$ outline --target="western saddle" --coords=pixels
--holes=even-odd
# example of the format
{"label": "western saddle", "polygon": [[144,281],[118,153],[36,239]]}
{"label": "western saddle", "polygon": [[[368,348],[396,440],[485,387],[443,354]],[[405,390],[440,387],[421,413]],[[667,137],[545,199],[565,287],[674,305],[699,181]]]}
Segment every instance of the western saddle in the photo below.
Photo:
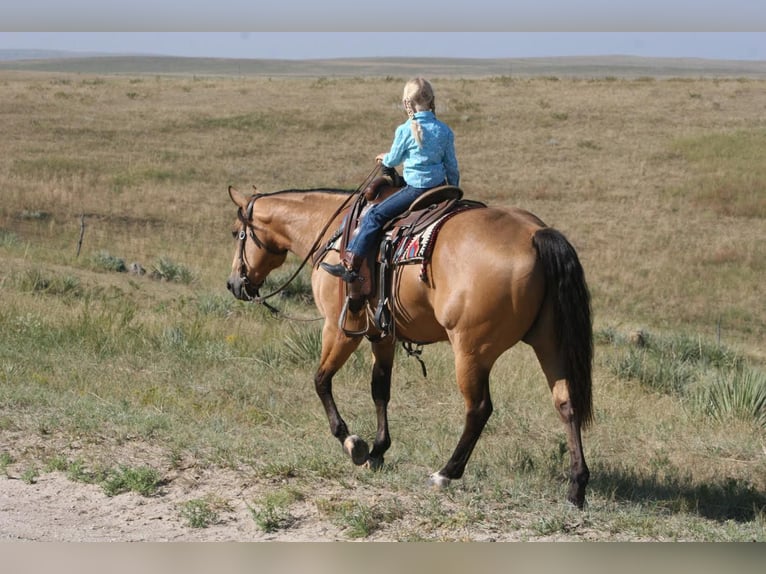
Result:
{"label": "western saddle", "polygon": [[[377,338],[385,337],[392,332],[394,325],[394,312],[392,286],[393,271],[396,267],[407,264],[421,263],[420,279],[428,283],[427,267],[439,229],[452,216],[468,209],[486,207],[482,202],[463,199],[463,190],[454,186],[444,185],[432,189],[418,197],[403,214],[387,223],[377,253],[369,256],[360,269],[360,278],[350,284],[341,282],[345,287],[345,297],[338,325],[348,336],[361,336],[369,333],[371,315],[375,327],[380,333]],[[388,176],[379,176],[372,180],[352,205],[343,225],[314,257],[314,266],[318,266],[329,251],[338,251],[342,253],[356,231],[361,220],[369,207],[381,202],[401,188],[401,182]]]}

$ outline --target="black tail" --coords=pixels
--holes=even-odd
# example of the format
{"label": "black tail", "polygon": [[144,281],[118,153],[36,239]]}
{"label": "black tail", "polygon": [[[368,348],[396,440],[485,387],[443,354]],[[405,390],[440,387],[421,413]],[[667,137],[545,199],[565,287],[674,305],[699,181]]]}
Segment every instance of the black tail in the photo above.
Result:
{"label": "black tail", "polygon": [[581,264],[575,250],[563,234],[552,228],[542,228],[535,233],[533,240],[544,269],[546,285],[553,302],[558,341],[563,354],[569,387],[570,398],[575,415],[584,428],[592,421],[592,367],[593,347],[590,296]]}

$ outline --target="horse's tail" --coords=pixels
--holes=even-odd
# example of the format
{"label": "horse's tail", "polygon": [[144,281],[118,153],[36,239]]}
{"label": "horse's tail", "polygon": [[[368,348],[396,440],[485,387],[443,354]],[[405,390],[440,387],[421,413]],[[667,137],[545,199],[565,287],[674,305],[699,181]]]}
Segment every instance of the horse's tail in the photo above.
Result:
{"label": "horse's tail", "polygon": [[570,396],[575,415],[584,428],[592,421],[592,368],[593,344],[590,297],[582,266],[575,250],[562,233],[552,228],[547,227],[538,230],[532,239],[543,267],[548,294],[553,305],[557,339],[562,352]]}

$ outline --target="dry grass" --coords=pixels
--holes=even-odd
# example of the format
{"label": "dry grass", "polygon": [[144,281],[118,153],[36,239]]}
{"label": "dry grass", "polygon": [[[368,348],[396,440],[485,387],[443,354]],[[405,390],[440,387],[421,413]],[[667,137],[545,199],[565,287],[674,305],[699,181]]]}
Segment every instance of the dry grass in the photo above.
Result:
{"label": "dry grass", "polygon": [[[391,414],[394,446],[383,474],[353,474],[334,443],[310,384],[316,340],[311,328],[281,323],[262,311],[230,300],[224,286],[233,252],[229,231],[235,213],[225,191],[229,184],[268,191],[294,187],[357,187],[403,117],[398,101],[404,78],[128,77],[1,72],[0,83],[4,136],[0,141],[0,323],[5,332],[0,360],[0,437],[12,458],[46,458],[76,435],[97,446],[134,440],[164,445],[168,460],[191,457],[198,464],[222,464],[269,478],[279,460],[308,492],[340,479],[403,504],[381,514],[364,505],[323,504],[336,519],[356,520],[356,532],[386,531],[401,539],[461,538],[478,522],[506,533],[516,528],[527,538],[644,539],[745,539],[762,536],[764,492],[763,428],[747,422],[716,421],[689,407],[682,397],[649,389],[613,371],[626,349],[601,342],[596,352],[596,424],[584,439],[593,473],[592,510],[580,519],[549,503],[560,500],[562,433],[537,366],[526,348],[515,349],[499,362],[493,378],[496,409],[460,489],[442,501],[419,493],[421,479],[445,460],[457,439],[463,415],[446,346],[426,350],[431,382],[422,382],[417,364],[399,360]],[[719,339],[746,362],[763,365],[766,325],[762,280],[766,265],[764,81],[725,79],[464,79],[434,78],[439,115],[454,128],[465,193],[484,202],[525,207],[566,233],[580,253],[592,291],[596,331],[626,333],[639,326],[655,333],[686,333],[716,345]],[[373,432],[366,354],[359,353],[337,377],[337,400],[352,429],[367,437]],[[107,270],[102,260],[140,261],[146,269],[168,262],[190,273],[190,282],[164,282]],[[297,296],[280,303],[299,314],[313,316],[312,307]],[[86,223],[82,255],[75,257],[82,213]],[[421,522],[399,524],[413,513]]]}

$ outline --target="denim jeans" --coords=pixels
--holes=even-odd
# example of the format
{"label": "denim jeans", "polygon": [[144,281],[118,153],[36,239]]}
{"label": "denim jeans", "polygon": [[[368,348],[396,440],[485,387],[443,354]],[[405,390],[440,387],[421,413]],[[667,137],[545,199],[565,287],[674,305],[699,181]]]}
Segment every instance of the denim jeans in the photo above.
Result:
{"label": "denim jeans", "polygon": [[372,206],[363,217],[357,234],[351,241],[347,249],[357,256],[366,256],[379,240],[382,228],[388,221],[405,212],[411,203],[430,188],[417,188],[407,185],[380,203]]}

